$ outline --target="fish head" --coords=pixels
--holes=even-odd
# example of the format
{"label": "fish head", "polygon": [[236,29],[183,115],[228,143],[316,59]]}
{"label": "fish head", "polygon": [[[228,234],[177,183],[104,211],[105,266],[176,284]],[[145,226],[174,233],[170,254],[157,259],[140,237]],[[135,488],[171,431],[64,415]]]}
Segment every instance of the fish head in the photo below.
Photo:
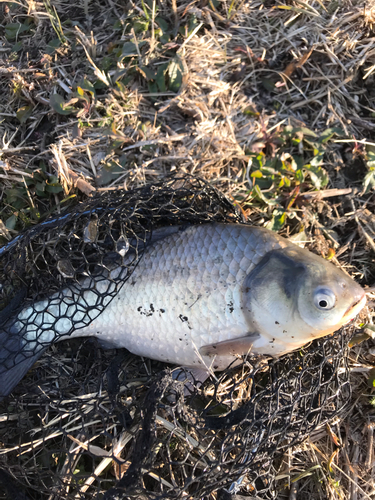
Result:
{"label": "fish head", "polygon": [[[261,333],[263,344],[259,340],[259,352],[279,354],[290,351],[312,340],[334,332],[355,317],[366,304],[366,296],[362,287],[330,262],[291,243],[282,248],[269,252],[249,274],[244,281],[243,298],[243,308],[249,324],[249,331]],[[255,352],[258,344],[254,344]]]}
{"label": "fish head", "polygon": [[298,285],[298,309],[301,319],[312,328],[312,333],[317,332],[318,337],[335,331],[355,318],[366,304],[366,297],[364,289],[341,270],[329,262],[314,254],[308,253],[309,261],[304,261],[307,253],[303,252],[299,255],[301,266],[305,267]]}

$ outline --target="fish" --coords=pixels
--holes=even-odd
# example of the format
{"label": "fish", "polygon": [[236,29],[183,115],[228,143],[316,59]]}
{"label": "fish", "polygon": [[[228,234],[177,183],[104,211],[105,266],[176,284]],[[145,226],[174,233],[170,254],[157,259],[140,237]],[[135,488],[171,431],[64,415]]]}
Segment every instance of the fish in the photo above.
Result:
{"label": "fish", "polygon": [[[54,342],[74,337],[96,337],[104,344],[117,348],[125,348],[134,354],[184,367],[192,368],[207,374],[224,370],[231,364],[240,363],[243,356],[254,354],[277,357],[293,351],[318,338],[331,334],[356,317],[365,305],[366,297],[364,289],[334,264],[265,228],[239,223],[214,223],[174,226],[158,229],[133,271],[113,298],[109,295],[103,311],[89,322],[82,321],[89,315],[98,293],[108,293],[116,279],[121,279],[122,267],[115,266],[99,279],[92,277],[21,310],[16,319],[6,331],[0,332],[0,397],[8,395],[45,350]],[[84,290],[77,303],[75,288],[83,286]],[[132,260],[130,245],[123,249]]]}

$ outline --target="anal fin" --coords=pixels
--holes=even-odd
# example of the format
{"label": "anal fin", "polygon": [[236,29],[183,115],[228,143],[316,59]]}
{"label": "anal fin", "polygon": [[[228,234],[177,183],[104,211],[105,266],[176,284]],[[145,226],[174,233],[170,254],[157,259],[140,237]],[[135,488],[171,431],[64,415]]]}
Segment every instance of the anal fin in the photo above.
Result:
{"label": "anal fin", "polygon": [[249,334],[245,336],[220,342],[213,344],[203,346],[199,349],[199,353],[203,356],[221,356],[236,355],[240,356],[248,354],[252,347],[255,341],[260,338],[260,334],[255,333],[253,334]]}
{"label": "anal fin", "polygon": [[195,390],[201,386],[210,375],[209,371],[203,369],[195,368],[178,368],[173,370],[172,375],[174,380],[184,383],[184,395],[187,396],[191,395]]}

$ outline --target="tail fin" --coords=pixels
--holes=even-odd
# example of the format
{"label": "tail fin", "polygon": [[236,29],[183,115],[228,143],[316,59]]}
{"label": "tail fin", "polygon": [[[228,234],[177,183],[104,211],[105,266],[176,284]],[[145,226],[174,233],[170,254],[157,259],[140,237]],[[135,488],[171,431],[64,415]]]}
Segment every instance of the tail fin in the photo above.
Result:
{"label": "tail fin", "polygon": [[[38,359],[42,355],[43,351],[40,351],[37,355],[27,358],[20,362],[19,362],[12,367],[0,373],[0,400],[11,393],[12,391],[24,376],[27,372]],[[0,364],[2,361],[0,357]]]}
{"label": "tail fin", "polygon": [[47,348],[34,341],[32,347],[25,342],[19,330],[14,326],[6,330],[0,331],[0,399],[8,395]]}

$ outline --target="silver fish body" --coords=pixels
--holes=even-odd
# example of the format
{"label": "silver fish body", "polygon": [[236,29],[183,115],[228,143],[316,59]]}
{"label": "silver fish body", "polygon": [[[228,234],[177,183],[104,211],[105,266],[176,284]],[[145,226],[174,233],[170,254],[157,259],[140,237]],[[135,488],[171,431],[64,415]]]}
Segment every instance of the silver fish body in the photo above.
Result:
{"label": "silver fish body", "polygon": [[[183,366],[222,370],[241,355],[250,352],[277,356],[298,348],[314,339],[335,331],[355,316],[363,307],[366,299],[363,289],[344,273],[326,260],[298,247],[289,241],[266,229],[239,224],[221,224],[217,223],[169,229],[167,236],[148,246],[133,273],[103,312],[88,325],[75,330],[69,337],[94,336],[116,347],[125,347],[135,354]],[[21,322],[29,321],[31,326],[20,340],[21,347],[35,353],[20,370],[15,361],[7,372],[0,374],[0,395],[5,395],[39,355],[37,345],[46,346],[58,339],[64,339],[75,323],[86,315],[97,294],[108,288],[108,282],[104,280],[84,283],[86,291],[80,304],[74,304],[72,291],[67,289],[60,295],[34,305],[33,312],[26,308],[18,315]],[[60,318],[52,332],[44,327],[56,317]],[[110,278],[119,277],[120,268],[110,270]],[[14,328],[14,336],[17,331],[17,322]]]}
{"label": "silver fish body", "polygon": [[[131,277],[102,315],[80,333],[96,336],[119,347],[125,347],[135,354],[188,367],[212,364],[212,358],[200,355],[199,351],[202,347],[237,339],[256,332],[248,320],[243,302],[244,280],[268,252],[283,248],[288,242],[271,234],[266,230],[234,224],[212,224],[190,227],[160,241],[147,251]],[[215,370],[222,370],[235,359],[229,354],[218,356],[213,365]],[[257,349],[261,349],[263,343],[269,343],[263,338],[257,341]]]}

